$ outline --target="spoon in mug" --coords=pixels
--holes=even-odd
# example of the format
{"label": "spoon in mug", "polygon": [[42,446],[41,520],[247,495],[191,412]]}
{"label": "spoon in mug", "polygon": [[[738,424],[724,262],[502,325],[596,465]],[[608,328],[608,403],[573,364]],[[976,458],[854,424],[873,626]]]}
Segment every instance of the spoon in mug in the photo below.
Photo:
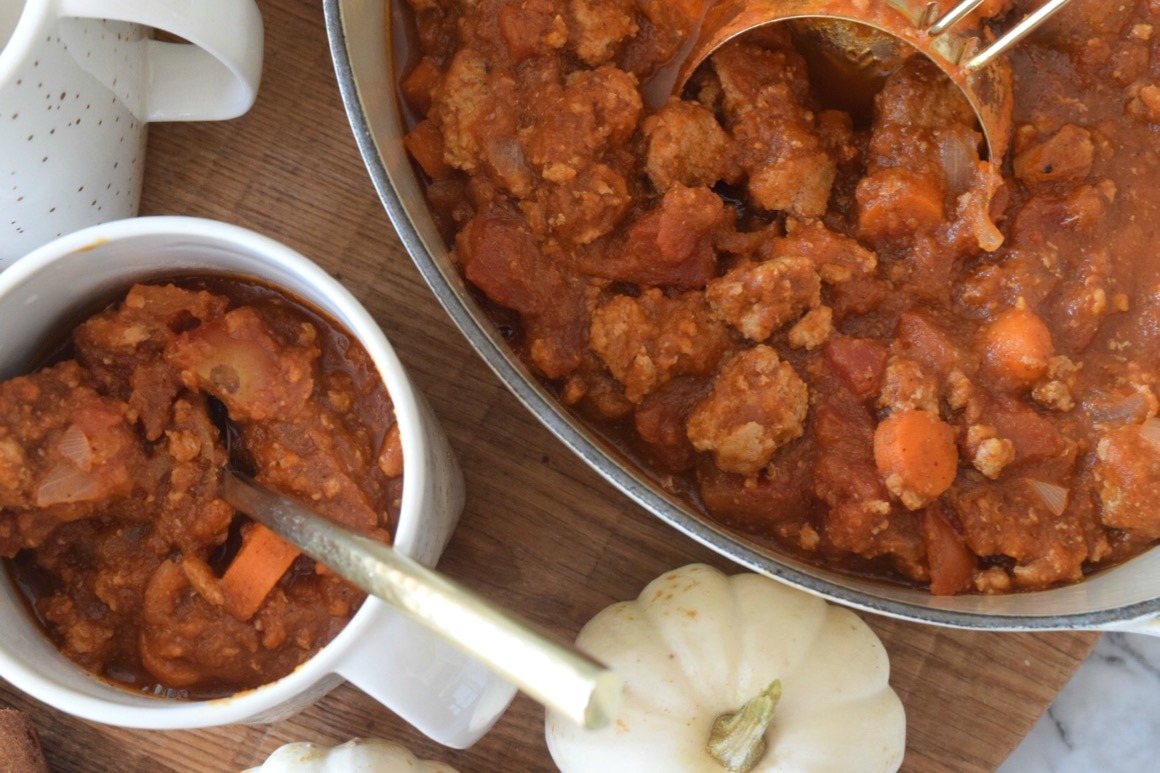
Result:
{"label": "spoon in mug", "polygon": [[606,726],[616,714],[622,689],[619,676],[586,656],[553,642],[451,580],[383,544],[331,522],[297,502],[277,494],[236,471],[223,472],[222,498],[357,587],[390,603],[505,678],[540,703],[590,730]]}

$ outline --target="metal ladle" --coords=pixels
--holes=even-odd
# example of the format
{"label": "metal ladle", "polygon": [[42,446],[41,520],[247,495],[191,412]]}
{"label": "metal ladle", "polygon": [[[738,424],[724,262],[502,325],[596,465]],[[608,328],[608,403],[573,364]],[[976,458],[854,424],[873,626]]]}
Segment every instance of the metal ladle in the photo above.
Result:
{"label": "metal ladle", "polygon": [[962,0],[944,13],[942,8],[951,3],[926,0],[721,0],[709,6],[696,39],[678,71],[675,93],[680,94],[687,80],[707,58],[723,44],[751,30],[774,23],[789,22],[797,38],[804,39],[807,59],[820,59],[849,86],[868,96],[915,49],[935,63],[962,91],[976,113],[993,161],[1003,159],[1008,148],[1013,120],[1011,69],[1000,56],[1071,0],[1050,0],[991,43],[985,43],[977,32],[960,25],[985,0]]}

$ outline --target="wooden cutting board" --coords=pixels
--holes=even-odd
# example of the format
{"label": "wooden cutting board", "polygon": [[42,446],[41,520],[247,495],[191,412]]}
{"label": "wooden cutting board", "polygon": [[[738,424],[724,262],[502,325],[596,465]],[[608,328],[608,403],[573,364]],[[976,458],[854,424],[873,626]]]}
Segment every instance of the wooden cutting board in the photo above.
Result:
{"label": "wooden cutting board", "polygon": [[[359,297],[381,324],[440,418],[464,467],[469,495],[463,518],[439,568],[501,605],[516,611],[561,641],[570,641],[585,621],[610,602],[631,598],[656,574],[696,560],[729,570],[731,565],[631,503],[565,449],[514,399],[474,353],[438,305],[400,245],[367,176],[342,109],[318,0],[260,0],[267,33],[264,78],[256,106],[242,119],[222,123],[153,125],[151,131],[142,214],[197,215],[236,223],[277,238],[323,265]],[[869,617],[891,655],[894,685],[908,710],[908,749],[904,771],[993,770],[1033,725],[1099,637],[1088,633],[1006,634],[955,631]],[[277,724],[167,733],[111,728],[65,716],[0,683],[0,703],[27,710],[40,732],[53,771],[237,771],[257,764],[282,743],[298,740],[335,744],[355,736],[390,738],[404,743],[420,756],[445,761],[464,773],[555,770],[543,740],[543,709],[521,694],[490,734],[469,751],[451,751],[432,744],[352,686],[342,685],[305,714]]]}

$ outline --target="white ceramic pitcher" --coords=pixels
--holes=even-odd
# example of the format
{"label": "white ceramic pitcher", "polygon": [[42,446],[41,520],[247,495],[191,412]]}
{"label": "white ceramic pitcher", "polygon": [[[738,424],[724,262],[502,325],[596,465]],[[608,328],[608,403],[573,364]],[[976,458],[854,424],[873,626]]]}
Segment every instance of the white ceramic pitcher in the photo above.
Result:
{"label": "white ceramic pitcher", "polygon": [[[47,241],[89,225],[136,215],[140,199],[148,121],[228,119],[243,114],[254,102],[262,65],[263,33],[260,11],[252,0],[0,0],[0,270]],[[168,42],[151,39],[155,28],[190,42]]]}

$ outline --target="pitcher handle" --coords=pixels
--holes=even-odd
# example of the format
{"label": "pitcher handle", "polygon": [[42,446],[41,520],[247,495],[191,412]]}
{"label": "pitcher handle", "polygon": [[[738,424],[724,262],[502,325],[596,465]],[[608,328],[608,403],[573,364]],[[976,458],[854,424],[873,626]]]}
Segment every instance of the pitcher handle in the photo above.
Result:
{"label": "pitcher handle", "polygon": [[152,0],[61,0],[58,11],[62,17],[105,19],[140,24],[167,32],[191,42],[144,41],[144,90],[138,117],[145,122],[160,121],[222,120],[243,115],[256,99],[262,68],[264,33],[260,12],[254,0]]}

